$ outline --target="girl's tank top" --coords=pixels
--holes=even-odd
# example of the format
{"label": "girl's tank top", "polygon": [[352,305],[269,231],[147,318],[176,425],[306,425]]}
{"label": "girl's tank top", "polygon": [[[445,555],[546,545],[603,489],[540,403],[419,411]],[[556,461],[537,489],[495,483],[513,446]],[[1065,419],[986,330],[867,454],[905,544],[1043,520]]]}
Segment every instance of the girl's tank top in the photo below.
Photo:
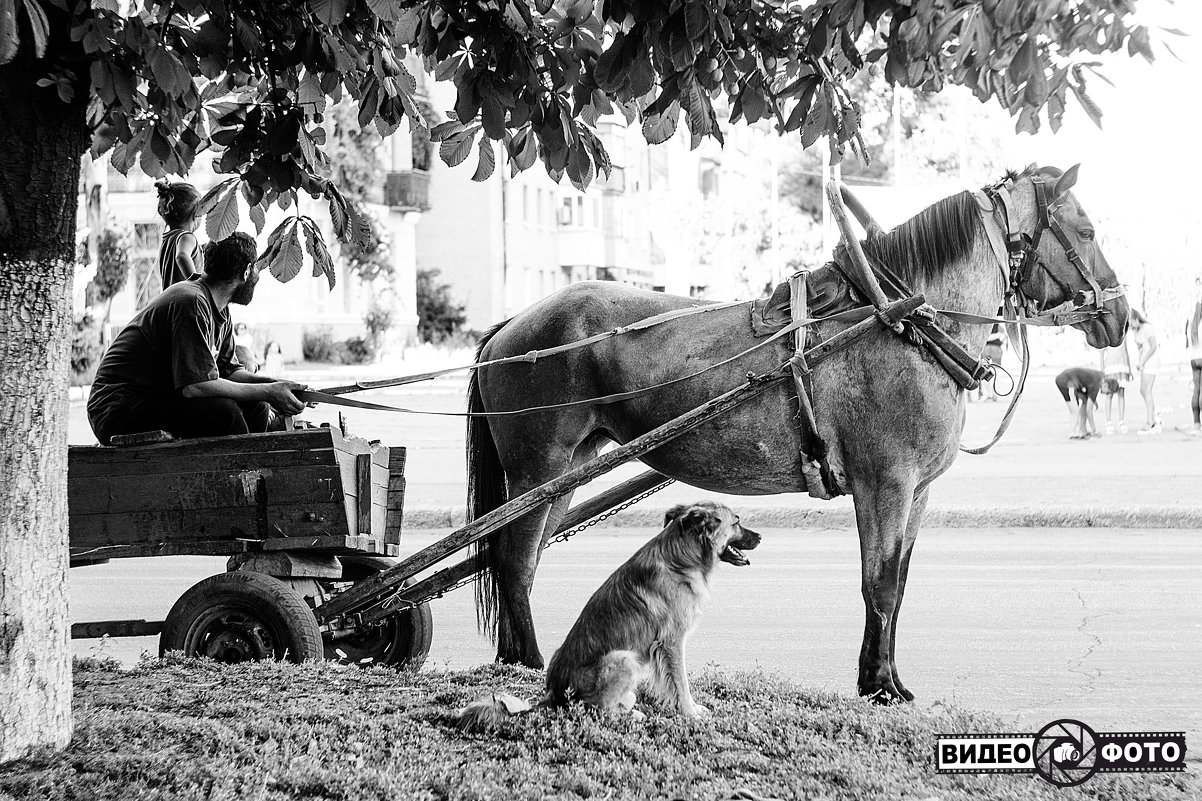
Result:
{"label": "girl's tank top", "polygon": [[[164,289],[180,281],[187,280],[190,274],[185,272],[178,264],[176,260],[176,248],[179,238],[183,235],[190,232],[179,228],[166,232],[162,240],[159,257],[159,270],[162,283]],[[191,257],[198,272],[203,272],[199,244],[195,244],[192,250]]]}

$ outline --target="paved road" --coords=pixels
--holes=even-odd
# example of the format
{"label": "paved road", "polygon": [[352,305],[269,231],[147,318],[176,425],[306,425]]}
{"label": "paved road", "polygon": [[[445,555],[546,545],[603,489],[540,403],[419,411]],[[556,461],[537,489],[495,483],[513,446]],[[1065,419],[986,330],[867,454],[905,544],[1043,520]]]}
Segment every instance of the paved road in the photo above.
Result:
{"label": "paved road", "polygon": [[[942,701],[998,713],[1031,731],[1060,716],[1081,719],[1096,729],[1186,729],[1195,742],[1202,733],[1202,687],[1193,673],[1202,662],[1202,583],[1202,539],[1190,530],[1069,529],[929,530],[919,540],[900,626],[899,661],[906,682],[924,704]],[[690,646],[689,667],[761,668],[782,673],[810,687],[852,694],[863,619],[855,535],[847,530],[800,531],[772,529],[746,569],[722,566],[701,626]],[[71,571],[72,620],[162,616],[180,593],[198,579],[224,568],[220,558],[139,559]],[[594,530],[546,552],[533,599],[545,656],[557,646],[592,590],[653,531],[647,530]],[[461,590],[435,602],[435,641],[428,665],[458,669],[490,661],[494,651],[476,632],[470,590]],[[157,641],[146,638],[108,643],[106,652],[134,660],[143,649],[156,651]],[[410,534],[409,545],[416,549],[443,532]],[[97,641],[75,641],[76,654],[95,653]]]}

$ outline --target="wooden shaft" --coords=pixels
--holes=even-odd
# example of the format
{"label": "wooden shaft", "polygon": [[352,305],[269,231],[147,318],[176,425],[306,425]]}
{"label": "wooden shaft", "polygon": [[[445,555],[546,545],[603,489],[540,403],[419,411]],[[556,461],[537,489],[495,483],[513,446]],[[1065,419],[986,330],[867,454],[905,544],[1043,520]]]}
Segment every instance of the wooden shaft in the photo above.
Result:
{"label": "wooden shaft", "polygon": [[778,385],[784,378],[784,374],[774,371],[761,379],[751,380],[597,458],[507,502],[435,543],[403,560],[395,567],[356,584],[315,610],[319,624],[325,624],[350,611],[370,604],[395,591],[401,582],[553,499],[632,459],[638,458],[682,434]]}
{"label": "wooden shaft", "polygon": [[[570,509],[552,536],[560,534],[591,519],[615,506],[619,505],[668,480],[666,476],[654,470],[649,470],[621,483]],[[429,600],[476,572],[475,557],[470,557],[449,568],[445,568],[399,591],[396,596],[407,603],[420,604]],[[386,601],[381,601],[360,614],[364,623],[372,623],[395,612],[395,606],[385,607]]]}
{"label": "wooden shaft", "polygon": [[863,204],[857,196],[852,193],[849,187],[840,183],[839,187],[842,198],[846,206],[864,229],[867,235],[871,237],[883,233],[883,229]]}
{"label": "wooden shaft", "polygon": [[863,288],[869,295],[868,300],[878,309],[883,309],[888,304],[888,300],[880,286],[868,263],[857,236],[851,227],[842,199],[839,182],[831,180],[826,187],[826,193],[832,214],[845,240],[849,252],[852,257],[850,267],[860,281],[852,282]]}

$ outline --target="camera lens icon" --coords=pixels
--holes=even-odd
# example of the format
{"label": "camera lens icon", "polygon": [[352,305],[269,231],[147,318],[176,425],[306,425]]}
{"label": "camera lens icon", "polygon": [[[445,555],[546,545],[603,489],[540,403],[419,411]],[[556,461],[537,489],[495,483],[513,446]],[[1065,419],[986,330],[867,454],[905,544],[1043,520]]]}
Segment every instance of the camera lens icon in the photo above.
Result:
{"label": "camera lens icon", "polygon": [[1057,746],[1053,749],[1052,757],[1053,761],[1059,764],[1075,763],[1080,760],[1081,754],[1079,747],[1071,743],[1064,743]]}
{"label": "camera lens icon", "polygon": [[1049,782],[1061,787],[1078,785],[1090,778],[1098,769],[1097,743],[1098,737],[1092,729],[1079,721],[1064,719],[1051,722],[1036,734],[1033,749],[1033,760],[1036,773]]}

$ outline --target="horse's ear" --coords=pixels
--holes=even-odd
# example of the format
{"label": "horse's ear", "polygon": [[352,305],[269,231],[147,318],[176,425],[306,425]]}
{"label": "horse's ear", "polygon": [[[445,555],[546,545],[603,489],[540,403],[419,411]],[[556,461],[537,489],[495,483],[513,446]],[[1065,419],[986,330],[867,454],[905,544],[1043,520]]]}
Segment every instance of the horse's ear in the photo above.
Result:
{"label": "horse's ear", "polygon": [[1077,180],[1078,170],[1080,165],[1079,163],[1066,170],[1057,181],[1053,194],[1055,198],[1061,197],[1073,187]]}

